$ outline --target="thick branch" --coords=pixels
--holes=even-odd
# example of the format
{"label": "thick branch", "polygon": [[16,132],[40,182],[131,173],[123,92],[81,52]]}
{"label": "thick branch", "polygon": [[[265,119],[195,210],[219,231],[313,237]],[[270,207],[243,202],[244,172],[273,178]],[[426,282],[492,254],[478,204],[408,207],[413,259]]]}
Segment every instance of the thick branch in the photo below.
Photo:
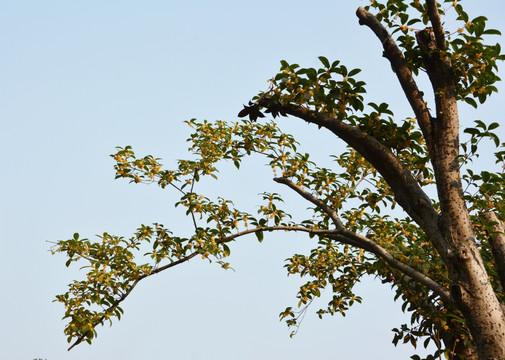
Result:
{"label": "thick branch", "polygon": [[494,258],[496,267],[502,288],[505,289],[505,226],[503,222],[499,220],[499,219],[493,211],[483,213],[482,217],[488,224],[492,224],[490,228],[491,232],[489,240]]}
{"label": "thick branch", "polygon": [[390,62],[395,72],[408,101],[416,117],[429,148],[432,143],[431,116],[428,108],[423,98],[423,94],[418,88],[404,56],[387,30],[377,19],[374,15],[369,12],[362,7],[359,7],[356,14],[359,19],[360,25],[366,25],[375,33],[383,45],[384,50],[383,54]]}
{"label": "thick branch", "polygon": [[[279,102],[275,105],[281,107],[286,113],[297,117],[314,124],[327,128],[361,154],[381,174],[392,190],[398,203],[406,212],[424,231],[442,256],[447,253],[447,244],[438,226],[439,215],[433,207],[430,199],[419,186],[417,182],[410,172],[392,152],[389,148],[380,143],[377,139],[344,122],[329,116],[297,105]],[[270,99],[264,97],[259,100],[259,104],[266,107],[270,106]]]}
{"label": "thick branch", "polygon": [[[447,175],[447,170],[456,168],[458,143],[457,132],[457,109],[452,90],[448,84],[452,84],[450,64],[446,59],[440,61],[438,56],[430,56],[430,51],[437,46],[441,49],[445,49],[445,41],[443,28],[440,19],[436,2],[432,0],[427,0],[428,12],[434,29],[429,29],[416,33],[418,41],[425,54],[424,55],[425,64],[436,95],[437,121],[431,116],[413,78],[412,74],[402,53],[385,27],[378,21],[376,17],[361,7],[356,11],[360,24],[368,26],[382,42],[384,50],[383,54],[390,62],[395,71],[406,96],[417,117],[421,129],[425,137],[434,167],[440,201],[444,211],[446,202],[443,198],[456,199],[460,200],[457,186],[442,186],[448,182],[455,185],[460,183],[459,173]],[[442,247],[437,245],[437,241],[433,242],[443,259],[447,250],[445,236],[439,232]],[[440,136],[440,130],[455,129],[455,134],[448,136]],[[460,202],[452,204],[454,209],[464,209],[464,205]],[[445,167],[440,167],[440,163],[445,163]],[[452,157],[446,161],[441,158]],[[441,87],[446,91],[440,92]],[[419,40],[426,38],[424,42]],[[448,131],[443,135],[449,135]]]}
{"label": "thick branch", "polygon": [[434,34],[436,39],[437,49],[444,50],[446,46],[445,36],[438,8],[437,2],[434,0],[426,0],[428,16],[432,25]]}
{"label": "thick branch", "polygon": [[357,234],[346,229],[342,234],[336,236],[336,241],[343,238],[349,238],[362,245],[360,247],[374,254],[378,257],[386,261],[391,267],[408,276],[431,290],[439,296],[447,304],[451,303],[449,290],[432,279],[404,263],[397,260],[385,249],[375,242],[363,236]]}
{"label": "thick branch", "polygon": [[378,257],[386,261],[391,267],[408,276],[425,286],[440,296],[442,300],[448,304],[450,303],[450,295],[448,289],[439,284],[427,276],[394,258],[388,251],[375,242],[365,237],[345,229],[335,211],[330,207],[307,191],[286,178],[274,178],[276,182],[284,184],[288,186],[304,198],[319,207],[332,218],[338,229],[328,236],[339,242],[347,244],[361,248],[372,253]]}

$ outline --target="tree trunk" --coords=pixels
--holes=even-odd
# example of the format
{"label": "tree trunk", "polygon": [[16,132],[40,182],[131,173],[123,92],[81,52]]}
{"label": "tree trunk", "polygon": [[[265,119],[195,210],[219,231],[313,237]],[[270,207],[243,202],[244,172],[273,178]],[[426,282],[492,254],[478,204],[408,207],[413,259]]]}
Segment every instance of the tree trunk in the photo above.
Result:
{"label": "tree trunk", "polygon": [[464,200],[459,169],[459,120],[454,78],[450,60],[443,56],[438,48],[436,29],[428,28],[417,33],[417,39],[423,53],[424,63],[435,93],[436,117],[432,119],[433,143],[429,150],[434,170],[441,211],[441,229],[449,246],[446,256],[451,274],[451,298],[455,305],[462,311],[477,348],[479,359],[505,359],[505,315],[491,285],[475,240],[470,217]]}
{"label": "tree trunk", "polygon": [[[417,42],[422,52],[425,68],[432,84],[435,96],[436,116],[431,116],[402,53],[384,26],[371,14],[362,7],[356,11],[361,24],[369,27],[382,42],[384,50],[383,54],[391,63],[407,98],[416,116],[426,141],[436,180],[438,196],[440,203],[440,216],[438,220],[438,233],[414,218],[430,238],[432,243],[448,266],[452,283],[450,287],[452,303],[461,310],[472,335],[479,359],[505,360],[505,315],[488,278],[482,259],[475,241],[471,220],[464,200],[459,169],[459,120],[455,85],[456,81],[450,60],[445,54],[446,48],[445,32],[439,15],[437,2],[433,0],[426,0],[427,11],[432,27],[416,33]],[[469,351],[457,355],[475,358],[475,353]],[[455,350],[459,353],[463,350],[457,346]]]}

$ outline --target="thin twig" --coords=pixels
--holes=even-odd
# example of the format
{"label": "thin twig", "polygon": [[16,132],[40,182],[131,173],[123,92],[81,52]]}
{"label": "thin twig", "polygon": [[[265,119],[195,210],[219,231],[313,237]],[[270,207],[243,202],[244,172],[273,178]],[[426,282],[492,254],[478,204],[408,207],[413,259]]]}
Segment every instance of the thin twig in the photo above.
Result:
{"label": "thin twig", "polygon": [[333,221],[338,230],[343,230],[344,227],[335,210],[319,199],[315,197],[306,190],[292,182],[292,181],[284,177],[274,178],[277,183],[281,183],[288,186],[304,198],[323,210]]}
{"label": "thin twig", "polygon": [[[194,173],[192,182],[191,186],[190,193],[193,193],[194,186],[197,174],[198,174],[198,168],[196,168]],[[196,220],[193,209],[192,211],[191,209],[191,215],[195,230],[196,232],[198,228],[196,221]]]}

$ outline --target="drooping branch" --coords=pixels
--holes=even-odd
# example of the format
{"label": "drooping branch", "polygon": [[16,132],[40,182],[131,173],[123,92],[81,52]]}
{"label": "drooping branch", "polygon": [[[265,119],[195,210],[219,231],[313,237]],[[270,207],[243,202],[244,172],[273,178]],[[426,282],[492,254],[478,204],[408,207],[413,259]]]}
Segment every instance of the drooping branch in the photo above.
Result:
{"label": "drooping branch", "polygon": [[[106,318],[105,314],[109,313],[118,307],[120,303],[122,303],[130,294],[136,286],[143,278],[148,277],[146,276],[141,276],[140,278],[136,279],[125,293],[121,295],[121,297],[117,299],[117,301],[104,311],[104,315],[103,315],[95,322],[95,326],[103,323]],[[67,350],[68,351],[72,350],[72,348],[73,348],[82,342],[85,338],[85,336],[79,336],[76,340]]]}
{"label": "drooping branch", "polygon": [[505,225],[496,215],[494,211],[490,211],[483,214],[482,217],[487,224],[492,224],[490,227],[491,233],[489,237],[489,240],[494,258],[497,271],[500,281],[502,288],[505,289]]}
{"label": "drooping branch", "polygon": [[428,288],[438,295],[446,304],[450,304],[450,295],[449,290],[432,279],[411,267],[399,261],[384,248],[369,238],[362,236],[344,228],[342,223],[333,209],[301,187],[286,178],[275,178],[274,181],[284,184],[292,189],[304,198],[320,208],[332,218],[337,228],[334,232],[327,234],[330,238],[342,243],[352,245],[372,253],[379,258],[384,260],[393,268],[415,280]]}
{"label": "drooping branch", "polygon": [[[131,293],[140,281],[150,276],[172,267],[176,266],[188,261],[197,255],[198,255],[198,252],[194,252],[189,255],[171,263],[161,268],[155,269],[149,274],[145,274],[138,277],[130,286],[127,291],[120,296],[117,300],[104,311],[104,315],[98,318],[99,319],[92,325],[96,326],[102,324],[106,319],[106,314],[110,313],[120,305]],[[85,340],[85,336],[79,336],[71,346],[66,350],[69,351],[76,346]]]}
{"label": "drooping branch", "polygon": [[449,290],[432,279],[404,263],[397,260],[385,249],[375,242],[365,237],[345,229],[343,233],[336,236],[336,240],[344,238],[348,238],[354,240],[362,245],[362,248],[374,254],[378,257],[386,261],[391,267],[408,276],[431,290],[439,296],[447,304],[451,303]]}
{"label": "drooping branch", "polygon": [[375,16],[362,7],[359,7],[356,14],[359,19],[359,24],[368,26],[376,35],[382,43],[384,51],[383,56],[389,60],[396,74],[407,99],[416,117],[425,138],[427,144],[430,149],[432,142],[431,115],[422,94],[415,81],[404,56],[387,30],[378,20]]}
{"label": "drooping branch", "polygon": [[[103,311],[104,315],[101,316],[92,324],[94,328],[98,325],[103,324],[107,318],[106,314],[112,313],[132,292],[139,282],[151,276],[176,266],[187,262],[200,254],[197,250],[190,254],[170,263],[155,269],[136,278],[125,292],[111,304],[108,308]],[[287,231],[304,232],[312,234],[323,235],[329,236],[335,234],[335,230],[326,230],[302,227],[303,226],[267,226],[265,227],[259,227],[238,232],[216,241],[216,244],[224,244],[230,242],[239,237],[258,232]],[[68,352],[87,338],[81,334],[68,349]]]}

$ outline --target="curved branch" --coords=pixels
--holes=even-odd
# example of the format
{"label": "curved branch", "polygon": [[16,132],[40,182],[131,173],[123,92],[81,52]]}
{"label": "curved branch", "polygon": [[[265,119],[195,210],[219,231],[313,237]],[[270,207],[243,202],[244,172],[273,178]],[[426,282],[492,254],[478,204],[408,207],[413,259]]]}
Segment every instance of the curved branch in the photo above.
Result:
{"label": "curved branch", "polygon": [[[295,226],[269,226],[265,227],[258,227],[253,229],[249,229],[233,234],[222,239],[217,240],[215,244],[222,244],[230,242],[235,239],[242,236],[258,232],[286,231],[305,232],[313,234],[322,235],[330,235],[336,232],[333,230],[324,230],[320,229],[310,228]],[[171,263],[161,267],[154,270],[149,274],[144,275],[139,278],[140,280],[144,278],[158,273],[170,268],[188,261],[200,253],[196,251],[189,255],[180,259],[180,260]]]}
{"label": "curved branch", "polygon": [[281,183],[286,185],[292,189],[300,195],[315,205],[320,208],[332,219],[338,230],[343,230],[344,227],[341,221],[338,217],[335,211],[321,200],[313,196],[307,191],[301,187],[297,185],[288,179],[283,177],[281,178],[274,178],[274,181]]}
{"label": "curved branch", "polygon": [[387,30],[378,20],[375,16],[360,6],[356,13],[360,25],[365,25],[373,31],[382,43],[384,49],[383,56],[389,60],[396,74],[401,86],[410,105],[415,114],[429,149],[432,145],[432,131],[431,116],[428,108],[423,98],[423,94],[418,88],[411,71],[408,66],[404,56]]}
{"label": "curved branch", "polygon": [[[292,115],[319,126],[327,128],[362,155],[367,161],[373,165],[389,185],[395,195],[395,199],[398,203],[415,222],[420,226],[430,239],[442,257],[446,257],[447,249],[447,243],[438,225],[439,215],[432,205],[431,200],[421,188],[411,173],[393,153],[390,149],[380,143],[377,139],[346,123],[333,117],[293,104],[287,104],[279,101],[274,104],[279,107],[287,114]],[[267,97],[263,97],[258,100],[259,105],[266,107],[272,106],[271,99]]]}
{"label": "curved branch", "polygon": [[[141,280],[148,276],[141,276],[133,282],[128,291],[123,294],[115,303],[105,310],[105,314],[109,313],[113,310],[122,302],[128,297],[131,292]],[[76,339],[76,341],[66,350],[69,351],[77,345],[81,343],[85,338],[84,336],[81,336]],[[93,324],[94,326],[104,323],[102,322],[106,319],[106,315],[104,315],[97,320],[95,324]]]}
{"label": "curved branch", "polygon": [[330,216],[337,226],[337,230],[329,234],[329,237],[339,242],[361,248],[371,253],[384,260],[393,268],[417,281],[439,295],[442,300],[448,304],[450,303],[450,293],[448,289],[438,283],[422,273],[396,259],[384,248],[372,240],[344,228],[344,227],[334,210],[304,189],[292,182],[286,178],[275,178],[274,181],[284,184],[288,186],[304,198],[319,207]]}
{"label": "curved branch", "polygon": [[[313,234],[324,235],[328,236],[336,233],[336,230],[325,230],[310,228],[295,226],[270,226],[268,227],[263,227],[245,230],[231,235],[217,241],[215,242],[218,244],[223,244],[231,241],[238,237],[261,231],[261,232],[282,231],[296,231],[305,232]],[[134,281],[127,291],[123,294],[110,306],[104,311],[104,314],[108,314],[116,308],[128,297],[140,281],[146,278],[159,273],[163,271],[181,264],[187,262],[199,254],[199,251],[195,251],[190,254],[178,260],[144,274],[140,276]],[[82,342],[86,338],[83,336],[79,336],[76,340],[67,350],[69,351]],[[106,319],[106,315],[102,315],[93,325],[95,327],[103,323]]]}
{"label": "curved branch", "polygon": [[375,242],[365,237],[348,230],[345,230],[343,233],[336,236],[336,240],[344,242],[344,238],[352,239],[354,243],[360,244],[360,247],[374,254],[378,257],[384,260],[393,268],[410,277],[428,288],[438,295],[447,304],[451,303],[449,290],[432,279],[404,263],[399,261],[385,249]]}

